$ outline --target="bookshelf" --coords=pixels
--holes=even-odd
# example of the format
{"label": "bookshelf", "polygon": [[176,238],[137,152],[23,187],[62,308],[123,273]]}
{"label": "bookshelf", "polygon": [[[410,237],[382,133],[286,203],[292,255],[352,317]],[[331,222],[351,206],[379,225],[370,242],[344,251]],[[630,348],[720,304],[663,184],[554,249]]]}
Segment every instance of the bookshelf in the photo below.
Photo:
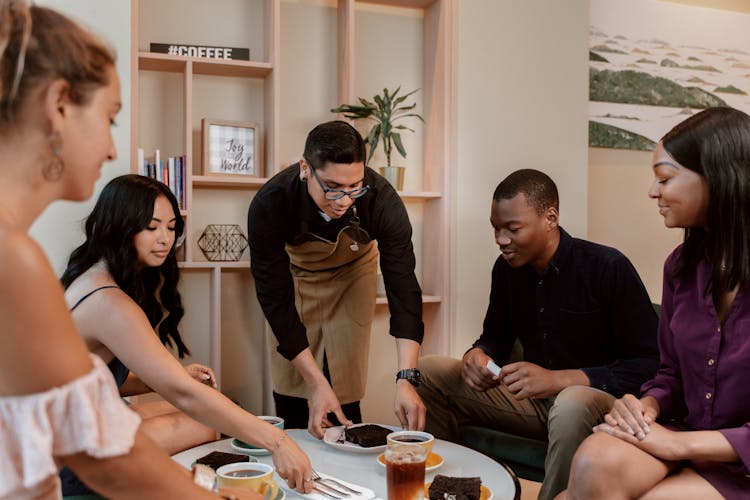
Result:
{"label": "bookshelf", "polygon": [[[311,123],[335,118],[326,110],[342,102],[352,102],[361,92],[358,65],[358,30],[363,18],[359,10],[369,5],[384,6],[393,15],[420,19],[421,38],[415,49],[421,59],[422,114],[426,122],[420,133],[421,165],[408,167],[421,170],[421,179],[400,193],[410,211],[419,215],[421,231],[415,226],[415,246],[423,293],[425,328],[424,353],[449,354],[450,306],[445,299],[450,291],[450,176],[452,161],[451,145],[453,0],[311,0],[300,7],[292,0],[218,0],[212,3],[195,0],[131,0],[132,27],[131,58],[132,72],[131,171],[137,172],[137,148],[142,147],[148,156],[158,146],[164,156],[186,154],[186,208],[181,211],[186,227],[186,242],[180,267],[183,272],[182,294],[187,297],[183,329],[200,331],[185,339],[205,346],[209,354],[198,360],[210,364],[222,383],[224,372],[236,371],[231,360],[237,353],[223,345],[222,335],[232,331],[235,339],[265,330],[265,322],[255,297],[247,252],[239,262],[206,262],[196,244],[206,221],[240,223],[246,233],[246,211],[253,194],[273,175],[291,163],[281,132],[283,103],[296,96],[282,93],[281,75],[297,74],[281,60],[282,29],[291,30],[281,12],[314,4],[325,26],[335,26],[335,48],[331,62],[337,68],[329,70],[336,91]],[[206,117],[259,122],[262,141],[264,178],[201,176],[200,119]],[[249,47],[252,61],[219,61],[147,52],[149,41]],[[228,38],[244,31],[250,33],[248,40],[224,39],[220,29],[217,34],[216,13],[205,9],[222,10],[224,18],[240,27],[226,30]],[[225,96],[228,102],[209,107],[204,96]],[[235,310],[236,296],[243,296],[248,313],[243,316]],[[376,314],[386,314],[387,300],[378,296]],[[259,367],[250,374],[244,372],[240,377],[263,377],[263,370]],[[298,125],[288,117],[284,123],[284,134]],[[197,326],[190,324],[191,304],[198,304],[199,311],[193,314]],[[210,220],[210,213],[224,213],[230,220]],[[241,384],[231,383],[221,389],[241,390]],[[264,349],[264,340],[250,342],[255,348]],[[295,140],[298,150],[304,144],[304,135]],[[252,365],[263,365],[257,352]],[[249,28],[242,27],[242,20],[247,20]]]}

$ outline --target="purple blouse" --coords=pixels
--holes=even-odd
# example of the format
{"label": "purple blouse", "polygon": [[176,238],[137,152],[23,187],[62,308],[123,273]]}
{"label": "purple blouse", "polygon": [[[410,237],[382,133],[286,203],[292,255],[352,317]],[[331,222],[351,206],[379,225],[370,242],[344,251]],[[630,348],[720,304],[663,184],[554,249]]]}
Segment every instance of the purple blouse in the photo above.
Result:
{"label": "purple blouse", "polygon": [[719,321],[710,290],[706,293],[706,284],[710,277],[710,268],[707,259],[700,260],[695,273],[677,278],[671,277],[681,250],[681,245],[668,257],[664,267],[662,306],[658,332],[658,341],[660,353],[660,366],[655,378],[642,386],[643,396],[652,396],[658,401],[661,420],[673,420],[686,430],[717,430],[723,434],[736,451],[741,462],[723,465],[728,472],[739,475],[743,482],[750,466],[750,289],[744,287],[739,290],[722,327]]}

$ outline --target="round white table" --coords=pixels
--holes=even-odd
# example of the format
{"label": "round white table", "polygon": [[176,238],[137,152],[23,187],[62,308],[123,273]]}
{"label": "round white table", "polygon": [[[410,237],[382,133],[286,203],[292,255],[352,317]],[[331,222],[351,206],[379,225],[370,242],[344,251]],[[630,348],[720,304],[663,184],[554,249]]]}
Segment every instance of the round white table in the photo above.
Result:
{"label": "round white table", "polygon": [[[305,429],[293,429],[286,431],[308,455],[315,470],[372,489],[378,497],[385,499],[387,495],[385,468],[377,462],[378,453],[362,454],[340,451],[311,436]],[[426,473],[426,481],[430,482],[436,473],[450,476],[481,477],[482,483],[493,492],[493,500],[520,500],[520,487],[516,476],[510,469],[482,454],[458,444],[436,439],[433,450],[444,458],[443,465],[435,470]],[[239,453],[230,446],[231,438],[198,446],[174,455],[173,459],[185,467],[190,468],[195,460],[213,451]],[[261,462],[273,465],[270,455],[255,457]],[[277,476],[278,484],[286,484]]]}

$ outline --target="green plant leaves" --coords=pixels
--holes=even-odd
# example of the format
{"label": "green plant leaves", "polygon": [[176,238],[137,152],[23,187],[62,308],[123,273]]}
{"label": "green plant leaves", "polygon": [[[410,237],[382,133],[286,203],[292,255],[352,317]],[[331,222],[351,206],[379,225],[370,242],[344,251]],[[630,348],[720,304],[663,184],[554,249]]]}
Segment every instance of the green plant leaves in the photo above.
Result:
{"label": "green plant leaves", "polygon": [[400,85],[392,92],[387,88],[383,88],[382,95],[374,95],[372,101],[359,97],[358,99],[359,105],[353,104],[343,104],[330,110],[331,112],[343,114],[346,118],[354,120],[361,119],[373,119],[375,123],[370,130],[364,142],[369,145],[368,163],[377,147],[381,142],[386,158],[387,166],[391,166],[391,154],[393,145],[404,159],[406,155],[401,136],[396,130],[406,130],[414,132],[412,128],[402,125],[394,125],[394,121],[406,118],[415,117],[424,123],[424,119],[419,114],[411,112],[416,109],[416,103],[402,105],[406,100],[420,89],[416,89],[400,96],[398,95],[401,89]]}

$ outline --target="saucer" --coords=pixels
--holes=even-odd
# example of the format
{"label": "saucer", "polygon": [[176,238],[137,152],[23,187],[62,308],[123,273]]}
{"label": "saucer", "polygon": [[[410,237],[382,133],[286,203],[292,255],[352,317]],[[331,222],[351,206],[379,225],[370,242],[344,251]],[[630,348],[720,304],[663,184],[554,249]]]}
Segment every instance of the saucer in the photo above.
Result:
{"label": "saucer", "polygon": [[[479,500],[492,500],[493,496],[492,491],[488,487],[481,483],[480,490],[480,496]],[[424,488],[424,498],[429,500],[429,495],[428,491],[431,484],[431,482],[426,482]]]}
{"label": "saucer", "polygon": [[246,445],[239,440],[235,438],[230,443],[232,448],[236,451],[250,455],[257,456],[263,456],[272,454],[266,449],[262,448],[251,448]]}
{"label": "saucer", "polygon": [[[428,472],[435,470],[442,466],[444,462],[444,460],[442,456],[434,452],[430,452],[427,458],[426,463],[425,471]],[[381,453],[377,458],[378,463],[385,468],[385,454]]]}

